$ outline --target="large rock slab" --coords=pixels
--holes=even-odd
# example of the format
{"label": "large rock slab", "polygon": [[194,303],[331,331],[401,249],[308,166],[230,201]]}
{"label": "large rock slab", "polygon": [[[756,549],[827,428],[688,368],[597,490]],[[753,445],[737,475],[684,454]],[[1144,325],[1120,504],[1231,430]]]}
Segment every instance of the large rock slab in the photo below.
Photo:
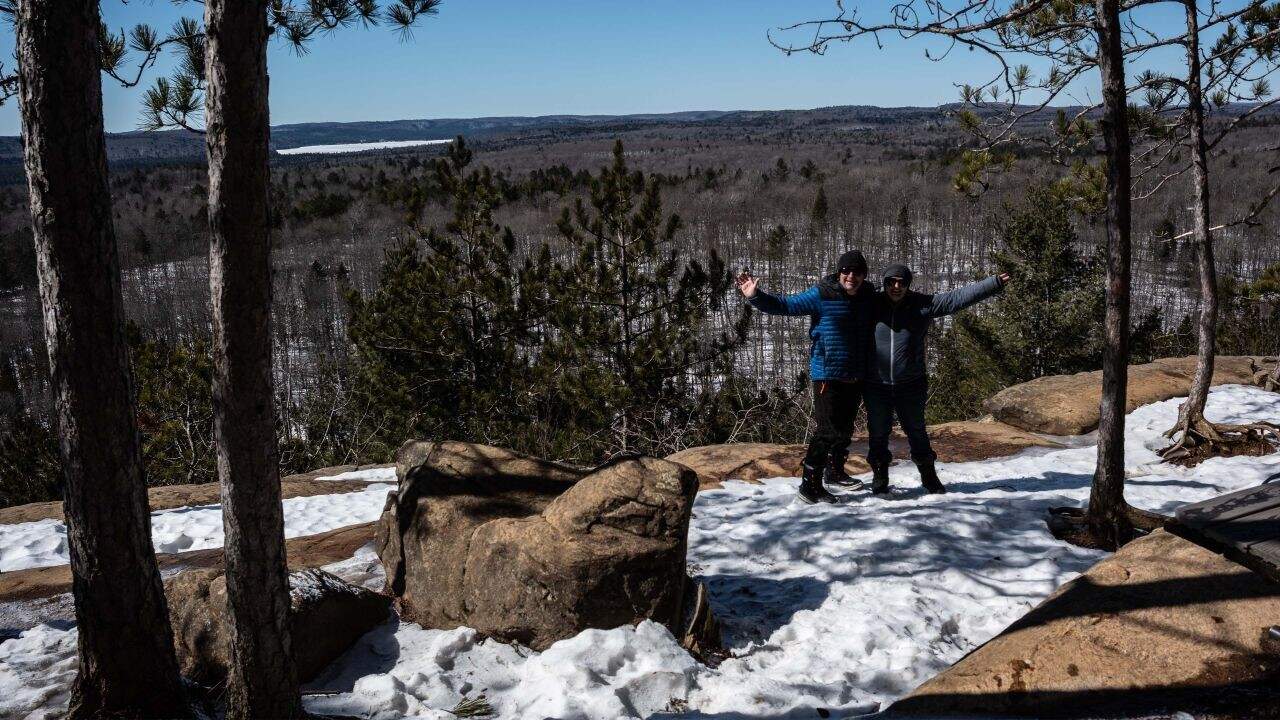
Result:
{"label": "large rock slab", "polygon": [[[1027,431],[1055,435],[1081,435],[1096,429],[1099,422],[1101,394],[1101,370],[1070,375],[1046,376],[1002,390],[983,404],[997,420]],[[1196,364],[1195,356],[1171,358],[1129,367],[1126,413],[1141,406],[1188,394]],[[1242,356],[1218,356],[1216,360],[1212,384],[1253,384],[1257,370],[1273,360],[1269,358]]]}
{"label": "large rock slab", "polygon": [[[290,591],[290,628],[293,656],[299,681],[304,682],[316,676],[360,637],[387,619],[391,603],[390,598],[348,583],[323,570],[312,569],[292,573],[289,577]],[[174,640],[181,671],[184,676],[205,685],[218,684],[225,679],[230,662],[231,632],[224,570],[217,568],[185,572],[165,582],[165,587],[174,633]]]}
{"label": "large rock slab", "polygon": [[[762,479],[777,477],[798,477],[801,473],[801,467],[806,447],[798,444],[735,443],[692,447],[667,456],[667,460],[681,464],[694,470],[697,475],[700,489],[710,489],[718,487],[726,480],[737,480],[747,482],[756,482]],[[852,454],[845,466],[851,475],[870,471],[863,459]]]}
{"label": "large rock slab", "polygon": [[947,715],[968,713],[1036,717],[1091,717],[1129,710],[1145,715],[1167,708],[1181,709],[1251,701],[1260,685],[1279,680],[1280,653],[1264,641],[1266,629],[1280,622],[1280,586],[1214,553],[1162,530],[1129,544],[1062,588],[1002,633],[892,706],[895,714]]}
{"label": "large rock slab", "polygon": [[[666,459],[689,467],[697,473],[701,490],[719,487],[726,480],[755,482],[768,477],[799,477],[806,446],[797,444],[734,443],[693,447],[669,455]],[[1010,455],[1031,447],[1060,448],[1060,443],[1000,422],[959,421],[930,426],[929,431],[934,448],[941,462],[969,462]],[[866,436],[853,437],[845,471],[854,475],[871,472],[864,458],[867,448]],[[909,458],[909,449],[905,436],[896,431],[890,439],[890,448],[896,458]]]}
{"label": "large rock slab", "polygon": [[648,457],[625,458],[590,471],[531,458],[494,447],[453,442],[412,442],[398,453],[399,490],[390,497],[377,527],[378,552],[387,572],[388,591],[397,597],[402,617],[434,628],[472,627],[486,635],[540,649],[589,628],[610,628],[648,618],[664,623],[676,633],[681,631],[687,533],[697,479],[692,471],[675,463]]}

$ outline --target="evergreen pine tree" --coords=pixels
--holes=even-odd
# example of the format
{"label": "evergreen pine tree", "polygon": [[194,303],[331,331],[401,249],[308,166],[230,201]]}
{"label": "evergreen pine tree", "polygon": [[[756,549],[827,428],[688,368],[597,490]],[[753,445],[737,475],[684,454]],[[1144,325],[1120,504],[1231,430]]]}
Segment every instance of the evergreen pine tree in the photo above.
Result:
{"label": "evergreen pine tree", "polygon": [[538,359],[541,372],[557,375],[557,410],[549,413],[551,421],[576,428],[589,442],[579,448],[580,454],[598,456],[634,452],[658,453],[686,444],[680,439],[697,429],[697,393],[732,371],[732,351],[744,341],[749,313],[746,306],[729,328],[716,332],[712,322],[732,285],[732,276],[713,249],[705,265],[697,260],[681,261],[674,240],[681,224],[678,215],[663,215],[658,182],[628,168],[620,141],[614,146],[613,163],[592,180],[589,203],[578,200],[572,211],[566,207],[557,226],[574,255],[569,262],[557,266],[551,289],[554,309],[550,316],[551,334]]}
{"label": "evergreen pine tree", "polygon": [[377,287],[369,298],[349,291],[351,318],[349,333],[354,349],[355,412],[362,426],[349,432],[360,445],[362,458],[386,458],[405,440],[417,437],[450,438],[494,443],[523,450],[536,450],[520,433],[528,418],[526,347],[536,330],[535,285],[551,268],[547,248],[533,260],[518,264],[513,233],[493,220],[493,211],[501,201],[490,170],[467,171],[472,155],[460,136],[436,165],[438,183],[451,194],[454,213],[443,229],[428,229],[420,246],[411,240],[388,250]]}
{"label": "evergreen pine tree", "polygon": [[766,259],[773,263],[784,261],[791,250],[791,238],[785,226],[777,225],[766,235],[766,245],[765,249]]}
{"label": "evergreen pine tree", "polygon": [[980,414],[981,401],[1004,387],[1045,375],[1073,373],[1100,367],[1103,342],[1100,325],[1105,312],[1102,271],[1098,259],[1079,255],[1072,223],[1070,201],[1050,185],[1033,186],[1022,205],[1008,208],[999,228],[1001,249],[992,255],[998,270],[1018,278],[981,314],[958,315],[944,336],[930,404],[930,417],[935,421],[965,418]]}
{"label": "evergreen pine tree", "polygon": [[894,240],[898,255],[897,261],[910,265],[912,250],[916,242],[914,229],[910,220],[909,207],[906,203],[900,207],[896,218],[894,232]]}
{"label": "evergreen pine tree", "polygon": [[829,209],[827,197],[825,191],[825,186],[820,185],[817,192],[810,214],[811,226],[818,229],[825,228],[827,222]]}

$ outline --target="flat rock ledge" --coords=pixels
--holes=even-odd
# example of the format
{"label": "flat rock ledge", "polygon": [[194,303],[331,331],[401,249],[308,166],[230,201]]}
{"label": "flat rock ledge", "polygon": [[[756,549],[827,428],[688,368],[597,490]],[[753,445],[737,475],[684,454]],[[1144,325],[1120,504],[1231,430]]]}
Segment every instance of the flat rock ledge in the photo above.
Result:
{"label": "flat rock ledge", "polygon": [[[996,420],[1030,432],[1061,436],[1085,434],[1097,428],[1100,416],[1101,386],[1101,370],[1070,375],[1047,376],[1004,389],[985,402],[984,407]],[[1129,366],[1126,413],[1141,406],[1189,394],[1197,358],[1189,356],[1182,358],[1163,358],[1150,363]],[[1215,370],[1211,384],[1257,384],[1261,375],[1278,361],[1273,357],[1249,356],[1218,356],[1215,360]]]}
{"label": "flat rock ledge", "polygon": [[[693,447],[667,456],[667,460],[681,464],[696,471],[701,490],[718,488],[727,480],[757,482],[768,477],[799,477],[806,446],[796,444],[736,443]],[[1011,455],[1032,447],[1055,448],[1063,446],[1058,442],[1000,422],[990,421],[961,421],[929,426],[929,430],[934,448],[943,463],[969,462]],[[853,438],[845,470],[854,475],[871,472],[864,458],[867,447],[865,435]],[[904,436],[897,432],[890,439],[891,450],[896,458],[908,458],[909,449]]]}
{"label": "flat rock ledge", "polygon": [[1269,627],[1280,623],[1280,586],[1210,551],[1162,530],[1129,544],[1061,588],[1009,628],[890,707],[892,716],[952,716],[969,714],[1034,717],[1126,717],[1181,710],[1209,711],[1212,717],[1260,718],[1280,716],[1280,695],[1280,650],[1265,636]]}

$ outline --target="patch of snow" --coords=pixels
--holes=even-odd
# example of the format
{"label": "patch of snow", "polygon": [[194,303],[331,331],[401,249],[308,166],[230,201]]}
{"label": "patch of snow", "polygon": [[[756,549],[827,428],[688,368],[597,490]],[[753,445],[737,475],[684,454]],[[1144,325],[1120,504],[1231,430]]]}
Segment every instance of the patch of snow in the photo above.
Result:
{"label": "patch of snow", "polygon": [[397,483],[396,467],[391,467],[369,468],[360,470],[348,471],[333,475],[316,477],[315,480],[330,481],[351,481],[382,482]]}
{"label": "patch of snow", "polygon": [[342,144],[314,145],[276,150],[280,155],[332,154],[360,152],[374,150],[400,148],[450,143],[451,139],[434,139],[428,140],[388,141]]}
{"label": "patch of snow", "polygon": [[[734,656],[713,669],[691,659],[666,629],[649,621],[636,627],[588,631],[539,652],[478,638],[472,629],[430,630],[393,620],[370,632],[307,688],[306,707],[311,712],[375,718],[412,717],[445,719],[460,700],[484,695],[501,717],[605,719],[651,717],[813,717],[817,708],[829,709],[832,717],[848,717],[892,702],[1003,629],[1054,590],[1105,555],[1054,541],[1044,527],[1044,513],[1052,505],[1080,505],[1087,497],[1097,449],[1092,445],[1047,451],[1030,450],[1011,457],[939,466],[948,495],[923,496],[909,462],[891,469],[895,495],[885,500],[862,491],[841,493],[843,504],[809,506],[794,502],[796,479],[772,479],[758,485],[734,482],[698,495],[690,530],[689,569],[706,585]],[[1140,408],[1127,417],[1127,499],[1136,506],[1168,513],[1178,506],[1280,477],[1280,456],[1216,458],[1190,469],[1158,463],[1161,433],[1175,421],[1180,398]],[[48,692],[40,713],[64,708],[69,678],[8,660],[23,652],[50,667],[74,658],[74,632],[37,628],[0,645],[0,703]],[[1221,421],[1280,420],[1280,395],[1245,386],[1219,386],[1210,393],[1208,416]],[[368,546],[351,559],[327,568],[366,573],[374,555]]]}
{"label": "patch of snow", "polygon": [[0,718],[24,718],[28,720],[44,720],[60,717],[65,711],[69,702],[71,688],[77,672],[77,631],[75,627],[61,628],[45,624],[41,624],[23,632],[19,637],[0,642]]}
{"label": "patch of snow", "polygon": [[361,586],[380,593],[386,585],[386,575],[385,570],[378,557],[374,541],[370,541],[359,548],[351,558],[326,565],[321,568],[352,584]]}
{"label": "patch of snow", "polygon": [[[386,493],[395,486],[376,482],[359,492],[290,498],[283,501],[286,538],[308,536],[350,525],[376,521],[384,508]],[[61,521],[48,519],[34,522],[0,525],[0,572],[67,564],[69,559],[65,524]],[[164,510],[151,513],[153,545],[158,553],[173,553],[219,547],[224,543],[221,505],[214,504]]]}

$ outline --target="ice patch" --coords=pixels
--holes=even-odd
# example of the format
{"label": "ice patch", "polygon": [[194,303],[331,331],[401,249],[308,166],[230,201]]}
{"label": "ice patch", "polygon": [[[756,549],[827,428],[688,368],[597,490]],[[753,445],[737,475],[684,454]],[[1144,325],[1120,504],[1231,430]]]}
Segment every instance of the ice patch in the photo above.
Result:
{"label": "ice patch", "polygon": [[449,139],[390,141],[306,146],[276,150],[280,155],[328,154],[349,153],[383,149],[388,149],[443,144],[451,142]]}

